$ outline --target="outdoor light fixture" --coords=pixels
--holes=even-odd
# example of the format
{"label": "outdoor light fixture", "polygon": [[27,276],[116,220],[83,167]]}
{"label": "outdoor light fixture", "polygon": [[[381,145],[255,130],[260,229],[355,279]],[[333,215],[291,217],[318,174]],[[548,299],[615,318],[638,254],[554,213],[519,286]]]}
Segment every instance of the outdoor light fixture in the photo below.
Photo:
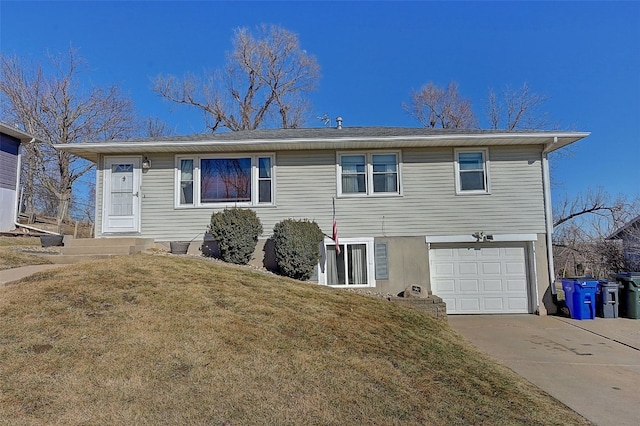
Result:
{"label": "outdoor light fixture", "polygon": [[490,234],[485,234],[485,232],[483,231],[479,231],[472,234],[472,237],[476,238],[477,242],[480,242],[493,241],[494,237]]}
{"label": "outdoor light fixture", "polygon": [[151,168],[151,162],[146,155],[145,157],[144,155],[142,162],[142,169],[144,169],[146,170]]}

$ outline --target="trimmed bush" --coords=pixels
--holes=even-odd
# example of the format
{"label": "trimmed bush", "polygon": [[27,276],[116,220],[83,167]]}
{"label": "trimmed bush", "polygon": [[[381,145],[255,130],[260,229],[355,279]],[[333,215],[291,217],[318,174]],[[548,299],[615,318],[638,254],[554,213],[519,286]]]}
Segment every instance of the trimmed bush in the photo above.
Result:
{"label": "trimmed bush", "polygon": [[213,213],[211,219],[210,232],[212,236],[217,243],[220,251],[220,258],[226,262],[245,265],[249,262],[254,251],[259,237],[263,230],[261,222],[253,210],[247,209],[233,208],[231,209],[225,209],[221,212]]}
{"label": "trimmed bush", "polygon": [[310,278],[314,271],[314,267],[318,263],[320,255],[319,250],[319,244],[322,242],[324,235],[315,221],[286,219],[275,225],[273,237],[275,256],[280,272],[284,275],[295,279],[306,280]]}

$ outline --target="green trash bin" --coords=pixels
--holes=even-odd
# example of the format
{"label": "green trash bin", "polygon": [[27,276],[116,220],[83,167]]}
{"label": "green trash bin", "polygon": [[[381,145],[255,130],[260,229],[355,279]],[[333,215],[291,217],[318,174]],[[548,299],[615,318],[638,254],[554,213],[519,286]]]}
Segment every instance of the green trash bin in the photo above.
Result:
{"label": "green trash bin", "polygon": [[627,273],[616,274],[616,280],[621,283],[619,292],[620,296],[619,315],[622,317],[634,319],[640,319],[640,272],[627,272]]}

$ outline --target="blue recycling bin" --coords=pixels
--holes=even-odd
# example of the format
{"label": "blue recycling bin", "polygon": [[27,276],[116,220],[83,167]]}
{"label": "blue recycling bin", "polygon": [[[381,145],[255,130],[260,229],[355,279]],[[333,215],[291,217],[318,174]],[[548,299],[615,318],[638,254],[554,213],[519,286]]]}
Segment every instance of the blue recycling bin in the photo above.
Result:
{"label": "blue recycling bin", "polygon": [[583,320],[594,319],[596,315],[596,293],[598,284],[598,280],[590,277],[568,277],[561,280],[563,290],[565,294],[565,302],[570,313],[571,319]]}

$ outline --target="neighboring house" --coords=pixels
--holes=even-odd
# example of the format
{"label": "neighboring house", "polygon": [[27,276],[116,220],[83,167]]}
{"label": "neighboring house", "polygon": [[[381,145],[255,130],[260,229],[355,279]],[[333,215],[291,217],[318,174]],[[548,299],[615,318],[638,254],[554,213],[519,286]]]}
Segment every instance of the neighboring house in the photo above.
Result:
{"label": "neighboring house", "polygon": [[255,253],[257,264],[267,264],[264,247],[276,223],[287,218],[306,218],[316,221],[328,237],[332,232],[332,201],[334,197],[341,255],[337,257],[334,242],[327,237],[317,275],[319,284],[351,288],[365,288],[373,292],[396,294],[415,284],[444,299],[448,313],[546,313],[550,306],[550,277],[554,277],[550,240],[552,230],[547,153],[586,137],[589,133],[567,132],[518,132],[408,128],[342,128],[281,129],[65,145],[57,148],[97,163],[96,237],[131,235],[154,238],[158,242],[201,239],[213,213],[227,207],[247,207],[256,211],[265,229]]}
{"label": "neighboring house", "polygon": [[6,232],[15,229],[15,224],[17,220],[18,206],[19,199],[18,199],[20,179],[20,168],[21,162],[20,147],[21,143],[27,143],[35,140],[32,136],[15,128],[0,122],[0,232]]}
{"label": "neighboring house", "polygon": [[640,270],[640,216],[638,216],[631,220],[623,226],[610,235],[607,239],[617,239],[622,240],[624,257],[625,257],[625,261],[628,266],[635,271]]}

